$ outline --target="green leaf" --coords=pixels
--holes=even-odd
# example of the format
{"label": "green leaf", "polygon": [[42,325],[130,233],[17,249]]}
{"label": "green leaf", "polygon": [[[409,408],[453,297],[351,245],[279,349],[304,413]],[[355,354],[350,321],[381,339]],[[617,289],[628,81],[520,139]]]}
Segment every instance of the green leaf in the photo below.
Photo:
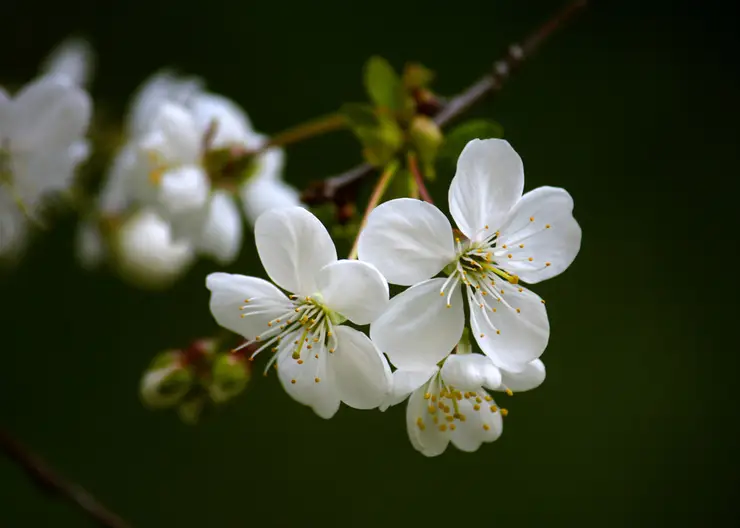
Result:
{"label": "green leaf", "polygon": [[399,110],[402,106],[403,102],[403,85],[398,75],[392,67],[384,58],[377,56],[373,56],[365,63],[364,74],[364,82],[368,95],[375,105],[387,108],[393,111]]}
{"label": "green leaf", "polygon": [[346,103],[341,106],[339,113],[345,117],[350,127],[354,130],[379,126],[379,121],[375,111],[374,107],[368,104],[358,103]]}
{"label": "green leaf", "polygon": [[403,83],[407,89],[411,90],[421,88],[426,88],[431,83],[434,78],[434,72],[419,63],[407,63],[403,72]]}
{"label": "green leaf", "polygon": [[454,128],[446,134],[445,138],[438,151],[438,160],[442,162],[456,164],[458,157],[468,142],[474,139],[503,138],[503,129],[501,125],[494,121],[486,119],[475,119],[463,123]]}
{"label": "green leaf", "polygon": [[386,114],[376,112],[374,108],[365,104],[348,103],[341,107],[340,112],[346,119],[350,127],[363,146],[363,154],[367,161],[375,166],[383,166],[394,157],[398,150],[403,146],[404,140],[403,133],[394,118]]}

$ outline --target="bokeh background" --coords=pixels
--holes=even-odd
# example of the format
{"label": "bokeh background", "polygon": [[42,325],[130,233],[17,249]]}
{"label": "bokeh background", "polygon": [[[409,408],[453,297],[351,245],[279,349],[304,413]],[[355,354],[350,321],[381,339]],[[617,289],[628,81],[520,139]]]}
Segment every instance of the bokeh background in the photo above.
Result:
{"label": "bokeh background", "polygon": [[[138,403],[138,378],[156,351],[214,332],[203,276],[215,267],[201,263],[169,293],[143,293],[104,273],[84,273],[71,258],[75,219],[68,218],[36,241],[19,268],[2,270],[0,280],[0,423],[72,479],[79,482],[136,527],[347,526],[702,526],[721,523],[735,509],[738,413],[735,404],[738,344],[727,335],[736,321],[738,118],[737,34],[731,14],[710,2],[598,2],[529,61],[496,99],[478,106],[470,115],[496,118],[525,162],[528,189],[548,183],[570,190],[584,234],[582,252],[567,273],[534,288],[548,303],[553,335],[544,357],[549,377],[538,391],[513,396],[503,437],[472,455],[450,450],[434,460],[413,451],[406,436],[403,405],[384,413],[343,409],[328,422],[288,398],[275,377],[257,377],[241,397],[196,427],[183,425],[173,412],[151,413]],[[553,13],[562,1],[400,2],[396,0],[297,2],[210,0],[69,0],[57,4],[12,0],[2,3],[0,75],[3,81],[30,79],[47,51],[72,32],[90,37],[99,56],[92,93],[111,113],[123,113],[128,96],[144,78],[164,65],[204,77],[212,90],[233,98],[246,108],[257,128],[270,133],[337,108],[340,102],[364,100],[360,68],[370,54],[382,54],[399,68],[405,60],[418,60],[438,72],[437,91],[452,95],[474,80],[515,41]],[[0,456],[0,527],[84,527],[92,524],[69,504],[44,497],[15,465]],[[286,179],[299,186],[358,163],[359,151],[349,133],[339,133],[289,148]],[[249,238],[234,272],[263,273]],[[438,202],[446,203],[444,183],[431,189]]]}

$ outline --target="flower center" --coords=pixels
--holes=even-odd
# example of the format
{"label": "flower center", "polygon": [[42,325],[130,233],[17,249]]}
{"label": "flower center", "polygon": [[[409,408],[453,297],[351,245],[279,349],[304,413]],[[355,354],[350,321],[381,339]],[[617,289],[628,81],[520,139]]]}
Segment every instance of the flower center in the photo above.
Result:
{"label": "flower center", "polygon": [[519,280],[518,276],[510,274],[500,268],[494,258],[499,232],[497,231],[482,241],[476,242],[468,240],[462,241],[459,237],[455,239],[457,250],[456,258],[443,270],[448,276],[440,291],[440,296],[447,296],[447,306],[450,307],[451,296],[459,283],[468,287],[469,292],[473,297],[491,295],[495,298],[499,296],[496,292],[496,280],[503,279],[512,284],[517,284]]}
{"label": "flower center", "polygon": [[[334,327],[344,322],[346,318],[325,306],[321,294],[317,293],[302,298],[291,294],[288,306],[283,305],[279,308],[287,308],[281,315],[267,322],[265,330],[255,337],[253,341],[261,344],[250,357],[251,361],[262,351],[268,348],[273,352],[277,352],[284,339],[292,339],[292,358],[302,365],[301,353],[305,350],[313,352],[318,356],[319,351],[326,350],[330,353],[334,352],[337,346]],[[276,301],[255,298],[246,300],[245,305],[241,307],[242,312],[250,307],[250,312],[244,313],[240,317],[246,317],[269,311],[275,313]],[[268,362],[265,371],[270,367],[277,358],[277,354]]]}
{"label": "flower center", "polygon": [[[422,431],[429,427],[436,427],[440,432],[453,431],[457,428],[457,422],[464,422],[468,419],[465,414],[461,412],[461,402],[466,401],[465,408],[471,408],[475,412],[500,412],[505,417],[508,411],[495,405],[491,396],[486,391],[470,391],[462,392],[445,383],[439,371],[427,384],[425,388],[424,398],[426,402],[426,411],[417,416],[416,425]],[[490,426],[484,422],[482,426],[484,430],[489,430]]]}

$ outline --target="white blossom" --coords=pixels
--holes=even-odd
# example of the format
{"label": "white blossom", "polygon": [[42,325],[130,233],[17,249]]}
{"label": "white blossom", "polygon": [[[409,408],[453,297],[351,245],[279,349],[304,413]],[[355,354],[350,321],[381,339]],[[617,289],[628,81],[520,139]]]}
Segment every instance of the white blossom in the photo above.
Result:
{"label": "white blossom", "polygon": [[112,241],[116,266],[124,278],[140,286],[151,288],[162,288],[168,286],[185,273],[194,261],[194,250],[188,243],[173,240],[169,224],[153,211],[144,209],[137,212],[125,219],[115,234]]}
{"label": "white blossom", "polygon": [[388,300],[388,284],[376,268],[364,262],[337,259],[336,250],[328,232],[318,219],[302,207],[273,209],[260,216],[255,225],[256,246],[265,270],[275,284],[292,294],[288,297],[272,283],[258,278],[218,273],[209,274],[206,284],[211,293],[210,308],[218,324],[260,345],[254,355],[267,351],[273,354],[265,370],[276,362],[279,379],[287,392],[296,400],[311,407],[320,417],[329,418],[335,414],[341,401],[352,407],[363,409],[379,407],[389,392],[391,374],[387,361],[365,334],[342,324],[346,319],[360,326],[372,322],[386,307]]}
{"label": "white blossom", "polygon": [[[572,215],[573,200],[564,189],[542,186],[522,195],[524,179],[521,159],[506,140],[472,140],[462,152],[449,191],[450,211],[460,230],[456,235],[444,214],[432,204],[411,199],[396,199],[382,204],[372,211],[359,240],[359,258],[375,265],[391,283],[414,286],[393,298],[387,310],[371,327],[371,339],[399,366],[436,363],[444,358],[460,339],[465,323],[463,303],[465,298],[470,308],[470,325],[478,345],[500,368],[515,372],[521,371],[544,351],[549,337],[549,324],[543,300],[519,284],[519,280],[536,283],[559,274],[571,264],[580,248],[581,230]],[[445,271],[447,278],[431,278]]]}
{"label": "white blossom", "polygon": [[85,91],[63,79],[45,76],[27,85],[12,98],[0,87],[0,255],[17,249],[22,245],[29,219],[41,221],[41,208],[50,198],[72,187],[76,168],[88,153],[83,139],[90,121],[91,111],[91,100]]}
{"label": "white blossom", "polygon": [[434,364],[422,365],[396,370],[393,374],[392,391],[382,409],[408,399],[406,418],[408,435],[414,448],[426,456],[436,456],[444,452],[451,441],[461,451],[474,452],[484,443],[493,442],[501,435],[503,428],[503,418],[509,411],[498,406],[487,390],[505,391],[510,394],[535,388],[543,382],[545,377],[544,364],[538,359],[531,362],[518,374],[498,369],[486,355],[470,354],[450,354],[440,366]]}
{"label": "white blossom", "polygon": [[93,50],[88,42],[80,38],[70,38],[60,43],[48,56],[41,66],[41,75],[58,78],[77,86],[86,86],[91,79],[93,68]]}

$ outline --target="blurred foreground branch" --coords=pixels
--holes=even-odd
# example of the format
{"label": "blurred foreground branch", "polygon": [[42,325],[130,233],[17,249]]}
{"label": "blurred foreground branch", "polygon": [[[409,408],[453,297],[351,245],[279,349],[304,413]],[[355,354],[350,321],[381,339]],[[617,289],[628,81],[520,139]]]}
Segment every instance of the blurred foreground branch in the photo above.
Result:
{"label": "blurred foreground branch", "polygon": [[21,467],[28,476],[39,489],[46,493],[66,500],[72,503],[80,509],[89,517],[93,519],[101,526],[108,528],[131,528],[128,524],[117,515],[109,510],[83,488],[61,475],[37,455],[31,451],[6,431],[0,428],[0,449],[12,462]]}
{"label": "blurred foreground branch", "polygon": [[[525,38],[522,42],[510,45],[506,55],[495,63],[492,69],[464,91],[444,104],[433,117],[435,123],[441,127],[445,126],[482,99],[501,90],[512,73],[529,57],[536,52],[547,39],[558,29],[589,4],[587,0],[572,0],[545,23]],[[319,186],[308,189],[304,199],[308,203],[321,203],[335,200],[347,189],[372,174],[375,169],[370,163],[363,163],[345,172],[325,180]]]}

